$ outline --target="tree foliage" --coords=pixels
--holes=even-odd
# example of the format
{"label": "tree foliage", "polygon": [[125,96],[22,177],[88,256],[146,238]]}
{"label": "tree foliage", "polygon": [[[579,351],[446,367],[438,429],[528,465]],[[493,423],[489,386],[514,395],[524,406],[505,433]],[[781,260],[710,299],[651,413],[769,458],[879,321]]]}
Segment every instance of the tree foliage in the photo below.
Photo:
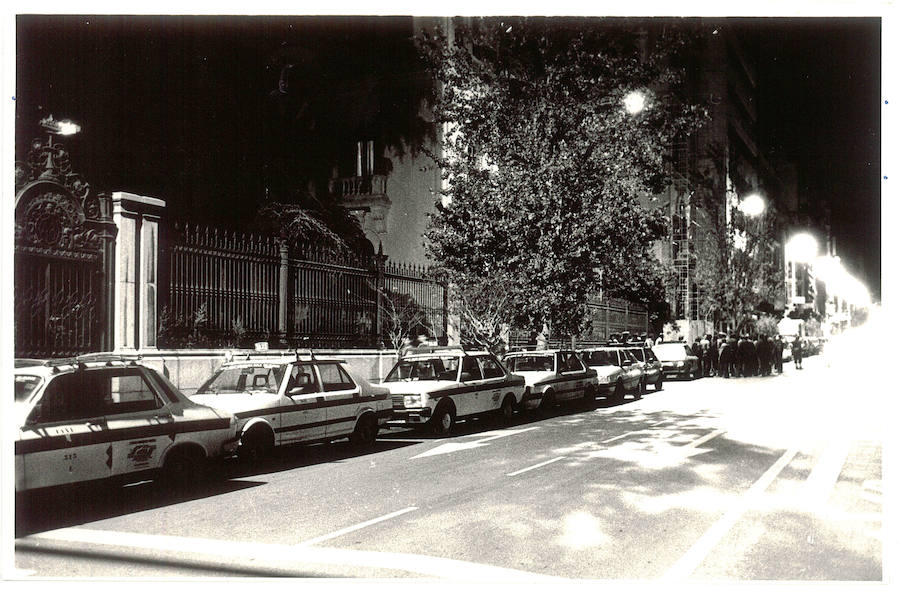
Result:
{"label": "tree foliage", "polygon": [[[646,51],[642,56],[640,35],[635,28],[606,26],[598,19],[487,18],[455,21],[451,37],[440,28],[422,34],[420,48],[440,84],[433,111],[444,132],[441,151],[433,155],[444,171],[444,188],[426,234],[429,254],[450,280],[469,292],[481,284],[500,285],[508,296],[500,321],[523,328],[553,327],[558,334],[579,334],[583,328],[588,297],[600,291],[645,299],[652,292],[661,293],[660,269],[649,250],[652,242],[666,234],[666,217],[641,205],[639,197],[659,192],[666,185],[666,161],[673,138],[691,131],[704,115],[701,108],[684,104],[679,97],[678,52],[686,50],[688,34],[669,26],[653,31]],[[623,99],[634,90],[646,96],[646,107],[634,116],[623,109]]]}
{"label": "tree foliage", "polygon": [[[743,213],[738,206],[737,197],[726,199],[728,194],[724,165],[724,150],[718,146],[709,146],[707,158],[701,161],[693,180],[690,198],[704,218],[699,225],[695,242],[696,279],[700,294],[700,315],[727,322],[734,329],[741,330],[752,323],[754,313],[760,310],[761,303],[773,302],[782,282],[781,269],[775,256],[776,215],[771,206],[757,218]],[[742,185],[740,177],[734,176],[732,180],[737,195],[746,195],[750,188]]]}

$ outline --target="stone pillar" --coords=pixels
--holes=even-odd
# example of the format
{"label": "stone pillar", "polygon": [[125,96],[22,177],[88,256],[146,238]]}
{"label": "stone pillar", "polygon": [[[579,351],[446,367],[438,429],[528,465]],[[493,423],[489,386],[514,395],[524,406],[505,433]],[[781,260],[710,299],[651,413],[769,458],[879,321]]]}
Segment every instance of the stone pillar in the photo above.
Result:
{"label": "stone pillar", "polygon": [[165,202],[159,199],[122,192],[114,192],[112,196],[113,208],[113,219],[118,228],[116,247],[114,277],[114,295],[115,319],[113,350],[132,350],[155,349],[157,344],[158,288],[157,279],[159,224],[161,214],[165,207]]}

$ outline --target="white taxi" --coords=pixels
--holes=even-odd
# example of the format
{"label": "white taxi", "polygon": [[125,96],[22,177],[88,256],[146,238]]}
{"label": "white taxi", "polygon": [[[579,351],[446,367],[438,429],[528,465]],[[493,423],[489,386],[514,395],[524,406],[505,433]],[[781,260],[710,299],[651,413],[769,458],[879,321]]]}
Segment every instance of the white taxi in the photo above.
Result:
{"label": "white taxi", "polygon": [[637,359],[627,349],[609,346],[611,347],[597,347],[587,348],[579,352],[583,361],[590,367],[597,370],[600,392],[617,401],[623,401],[626,391],[634,393],[634,399],[641,398],[645,390],[644,376],[643,371]]}
{"label": "white taxi", "polygon": [[457,346],[420,346],[397,362],[381,384],[391,391],[394,416],[390,423],[397,425],[429,426],[437,435],[448,435],[457,419],[495,412],[506,422],[511,421],[515,410],[521,403],[525,389],[524,377],[512,375],[494,355],[486,351],[467,351]]}
{"label": "white taxi", "polygon": [[539,407],[548,408],[565,401],[580,400],[589,405],[594,404],[597,391],[597,372],[586,366],[574,351],[564,350],[538,350],[508,353],[504,358],[504,362],[510,372],[525,377],[526,387],[523,403],[523,409],[533,409]]}
{"label": "white taxi", "polygon": [[15,447],[15,492],[82,482],[106,480],[135,481],[162,475],[178,486],[194,479],[207,460],[231,454],[237,447],[236,420],[233,414],[193,403],[162,375],[127,358],[113,354],[91,354],[68,359],[46,360],[15,360],[15,418],[19,427]]}
{"label": "white taxi", "polygon": [[225,362],[190,398],[196,402],[233,413],[237,416],[240,438],[239,457],[254,462],[269,454],[275,446],[298,443],[326,442],[347,437],[356,445],[373,445],[380,427],[391,417],[391,403],[387,389],[373,385],[347,368],[342,360],[316,358],[312,352],[305,356],[300,355],[275,357],[248,354],[246,360]]}

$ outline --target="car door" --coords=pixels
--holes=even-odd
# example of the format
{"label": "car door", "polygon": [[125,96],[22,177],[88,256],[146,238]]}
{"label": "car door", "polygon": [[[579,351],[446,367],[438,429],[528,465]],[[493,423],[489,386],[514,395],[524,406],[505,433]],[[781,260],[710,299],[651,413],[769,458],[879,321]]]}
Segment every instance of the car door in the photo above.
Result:
{"label": "car door", "polygon": [[290,373],[285,382],[280,415],[281,426],[276,430],[279,444],[283,444],[322,439],[326,433],[326,415],[325,398],[321,381],[314,364],[299,362],[291,365]]}
{"label": "car door", "polygon": [[502,398],[503,394],[502,387],[505,382],[506,377],[506,373],[499,361],[488,355],[484,355],[477,358],[480,365],[484,382],[484,388],[480,396],[484,399],[485,409],[499,409],[502,403]]}
{"label": "car door", "polygon": [[108,369],[89,370],[87,374],[94,374],[105,394],[105,422],[111,441],[110,469],[113,475],[120,475],[157,468],[166,449],[175,441],[175,420],[165,399],[147,377],[144,369],[137,367],[119,367]]}
{"label": "car door", "polygon": [[620,365],[624,371],[624,384],[627,389],[635,389],[639,383],[641,371],[637,364],[636,360],[625,350],[620,349],[615,351],[619,357]]}
{"label": "car door", "polygon": [[29,489],[105,478],[111,475],[110,460],[112,452],[108,430],[103,415],[103,393],[92,388],[82,369],[53,377],[21,427],[14,454],[21,456],[24,475],[24,488]]}
{"label": "car door", "polygon": [[558,386],[557,391],[557,399],[573,399],[581,396],[584,390],[585,376],[585,368],[574,352],[568,351],[558,353],[557,374],[564,379]]}
{"label": "car door", "polygon": [[338,362],[332,363],[319,363],[317,367],[321,378],[324,397],[326,429],[325,436],[330,439],[348,435],[355,429],[357,415],[363,405],[361,398],[361,389]]}
{"label": "car door", "polygon": [[[486,395],[482,397],[482,391],[484,387],[484,379],[477,359],[473,356],[466,355],[462,357],[460,378],[462,383],[460,395],[453,397],[458,416],[470,415],[486,411],[489,407],[490,398]],[[484,403],[487,398],[488,404]]]}

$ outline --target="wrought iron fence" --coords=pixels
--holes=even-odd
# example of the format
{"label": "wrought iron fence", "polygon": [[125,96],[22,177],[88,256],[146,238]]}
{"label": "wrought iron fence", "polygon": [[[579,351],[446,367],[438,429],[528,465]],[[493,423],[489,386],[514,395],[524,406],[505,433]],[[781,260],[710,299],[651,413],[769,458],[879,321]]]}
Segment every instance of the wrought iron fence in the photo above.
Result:
{"label": "wrought iron fence", "polygon": [[[393,309],[386,305],[387,299],[400,297],[409,302],[428,319],[428,331],[433,338],[447,334],[446,287],[428,276],[424,267],[386,262],[382,255],[366,256],[339,254],[318,245],[304,244],[288,245],[271,236],[234,232],[186,223],[175,223],[167,231],[160,274],[162,285],[169,287],[164,297],[159,340],[161,346],[223,345],[246,345],[258,340],[266,340],[304,347],[376,347],[391,340],[387,334]],[[412,329],[412,319],[405,319],[404,330]]]}

